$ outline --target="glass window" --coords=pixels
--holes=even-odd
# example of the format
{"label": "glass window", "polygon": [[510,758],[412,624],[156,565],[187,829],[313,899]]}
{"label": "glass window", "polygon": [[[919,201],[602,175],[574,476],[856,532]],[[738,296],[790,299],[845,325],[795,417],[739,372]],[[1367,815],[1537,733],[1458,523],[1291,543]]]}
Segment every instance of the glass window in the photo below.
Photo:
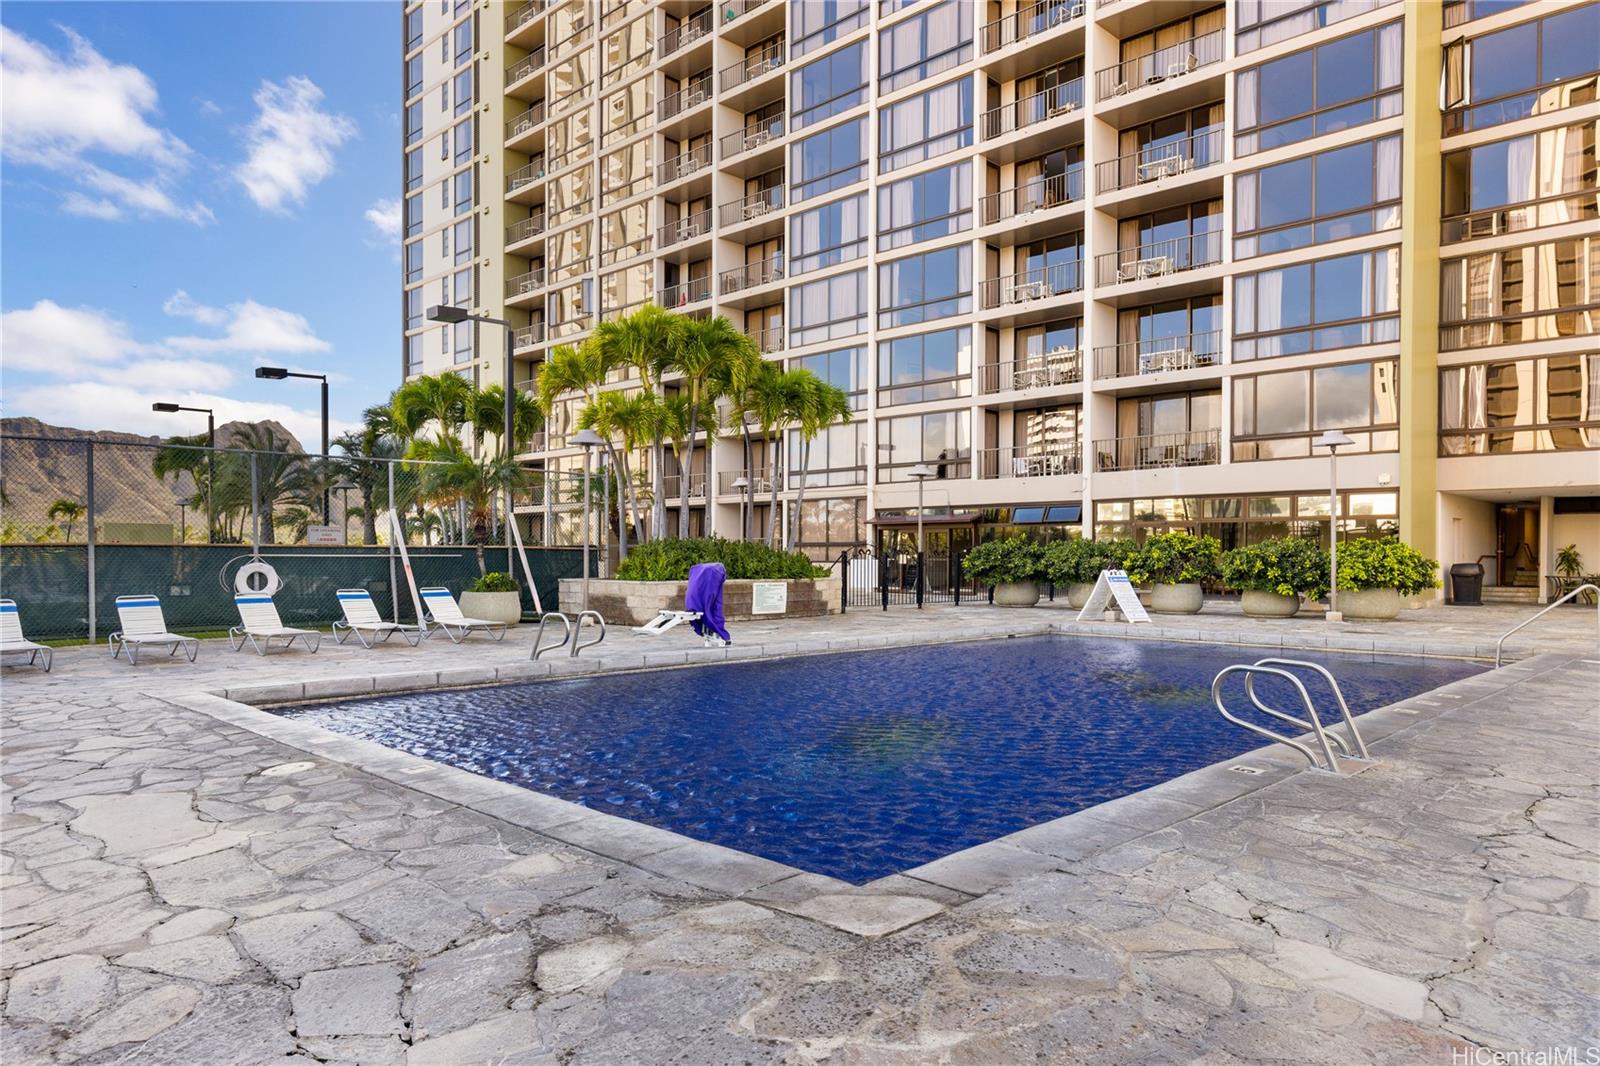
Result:
{"label": "glass window", "polygon": [[1440,370],[1440,455],[1534,452],[1600,448],[1600,353],[1574,353],[1554,356],[1456,366]]}
{"label": "glass window", "polygon": [[406,50],[409,51],[416,48],[421,44],[424,31],[423,8],[419,6],[406,15]]}
{"label": "glass window", "polygon": [[972,169],[969,161],[927,172],[878,188],[878,248],[883,251],[968,230],[972,224]]}
{"label": "glass window", "polygon": [[808,344],[855,335],[865,331],[867,302],[865,270],[859,270],[793,286],[789,289],[790,310],[789,315],[791,345],[796,347]]}
{"label": "glass window", "polygon": [[473,257],[475,224],[475,220],[468,218],[456,223],[454,227],[454,244],[455,248],[454,257],[455,263],[460,264],[470,261]]}
{"label": "glass window", "polygon": [[456,306],[470,308],[476,304],[475,293],[475,267],[467,268],[456,271],[452,303]]}
{"label": "glass window", "polygon": [[890,106],[880,112],[880,172],[888,172],[910,164],[971,145],[973,141],[972,115],[973,109],[971,80],[963,78]]}
{"label": "glass window", "polygon": [[1600,238],[1578,238],[1530,245],[1447,260],[1443,265],[1441,300],[1441,347],[1456,348],[1594,334],[1600,307],[1600,284],[1596,284],[1596,256]]}
{"label": "glass window", "polygon": [[421,92],[424,73],[423,57],[419,54],[406,61],[406,95],[408,99],[417,95]]}
{"label": "glass window", "polygon": [[1235,19],[1237,28],[1235,50],[1238,55],[1277,43],[1385,6],[1398,0],[1235,0]]}
{"label": "glass window", "polygon": [[866,101],[866,42],[857,43],[829,54],[801,68],[791,75],[793,108],[793,128],[797,130],[832,117]]}
{"label": "glass window", "polygon": [[425,304],[424,293],[421,287],[406,290],[406,329],[411,330],[422,328],[425,324]]}
{"label": "glass window", "polygon": [[859,347],[851,347],[791,359],[789,363],[790,369],[807,369],[820,379],[844,391],[850,400],[852,409],[861,410],[866,406],[865,399],[867,384],[868,363],[866,357],[866,349]]}
{"label": "glass window", "polygon": [[419,149],[409,152],[406,158],[407,178],[406,187],[408,191],[420,188],[423,180],[424,168],[423,152]]}
{"label": "glass window", "polygon": [[963,245],[920,254],[880,265],[878,280],[879,328],[891,328],[970,312],[972,308],[971,245]]}
{"label": "glass window", "polygon": [[879,33],[879,92],[889,93],[927,79],[969,60],[972,55],[973,8],[971,0],[946,0],[913,17],[894,24]]}
{"label": "glass window", "polygon": [[454,127],[455,164],[460,165],[469,162],[473,154],[474,134],[475,121],[471,118],[464,120]]}
{"label": "glass window", "polygon": [[792,50],[794,56],[798,57],[866,25],[869,17],[869,0],[807,0],[807,2],[793,4],[790,8],[794,39]]}
{"label": "glass window", "polygon": [[1334,241],[1400,226],[1401,137],[1395,135],[1285,162],[1240,175],[1235,184],[1236,231],[1235,258],[1244,258]]}
{"label": "glass window", "polygon": [[426,334],[420,333],[406,337],[406,350],[407,368],[406,372],[409,376],[423,373],[425,364],[424,353]]}
{"label": "glass window", "polygon": [[1600,37],[1600,5],[1586,4],[1447,46],[1445,56],[1445,135],[1449,135],[1511,121],[1573,105],[1593,96],[1593,83],[1582,93],[1543,93],[1537,90],[1600,72],[1600,51],[1594,44]]}
{"label": "glass window", "polygon": [[795,203],[853,184],[866,178],[867,118],[864,116],[805,138],[792,147],[792,196]]}
{"label": "glass window", "polygon": [[424,266],[424,252],[423,241],[419,239],[406,245],[405,254],[406,282],[414,282],[422,279]]}
{"label": "glass window", "polygon": [[799,432],[791,429],[788,434],[788,484],[792,487],[798,485],[802,466],[807,470],[805,481],[807,486],[820,487],[865,484],[866,443],[866,426],[858,422],[831,425],[819,433],[807,444]]}
{"label": "glass window", "polygon": [[406,145],[413,145],[420,141],[423,135],[422,103],[418,102],[406,106]]}
{"label": "glass window", "polygon": [[423,215],[422,196],[418,194],[409,196],[404,200],[404,232],[407,237],[415,236],[421,233],[423,222]]}
{"label": "glass window", "polygon": [[971,395],[971,330],[966,326],[879,343],[878,349],[878,406],[883,407]]}
{"label": "glass window", "polygon": [[1239,361],[1392,341],[1398,338],[1399,249],[1392,248],[1270,270],[1235,278],[1234,295],[1234,360]]}
{"label": "glass window", "polygon": [[455,65],[459,66],[469,61],[473,48],[475,19],[468,18],[457,24],[454,30]]}
{"label": "glass window", "polygon": [[925,463],[933,467],[936,479],[965,478],[971,475],[971,460],[968,411],[950,411],[879,419],[877,425],[878,453],[877,480],[881,483],[910,481],[909,471],[914,466]]}
{"label": "glass window", "polygon": [[790,226],[790,271],[794,275],[859,258],[866,253],[866,194],[862,193],[800,213],[792,218]]}
{"label": "glass window", "polygon": [[[1592,195],[1572,196],[1595,188],[1597,133],[1600,123],[1590,121],[1446,153],[1443,163],[1443,239],[1448,242],[1507,233],[1600,217],[1600,202]],[[1533,206],[1537,201],[1566,198]]]}
{"label": "glass window", "polygon": [[453,324],[454,354],[454,363],[459,364],[471,362],[473,355],[473,347],[475,328],[475,323],[468,321]]}
{"label": "glass window", "polygon": [[454,214],[459,215],[470,212],[474,206],[473,189],[473,170],[467,169],[455,175],[454,180]]}
{"label": "glass window", "polygon": [[474,68],[468,67],[455,76],[454,80],[455,114],[461,115],[471,110],[474,100]]}
{"label": "glass window", "polygon": [[[1346,431],[1353,441],[1342,453],[1398,450],[1398,410],[1395,392],[1398,365],[1390,360],[1255,375],[1234,380],[1233,456],[1236,461],[1310,456],[1314,437],[1332,428]],[[1252,514],[1288,514],[1286,498],[1270,512],[1253,509]],[[1325,505],[1318,512],[1326,516]]]}

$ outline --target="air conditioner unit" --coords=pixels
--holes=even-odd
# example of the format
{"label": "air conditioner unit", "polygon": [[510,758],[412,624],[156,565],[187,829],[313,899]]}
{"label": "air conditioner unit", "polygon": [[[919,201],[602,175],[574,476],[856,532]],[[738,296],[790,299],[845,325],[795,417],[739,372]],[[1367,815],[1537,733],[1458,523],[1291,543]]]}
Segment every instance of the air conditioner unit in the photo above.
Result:
{"label": "air conditioner unit", "polygon": [[1019,302],[1044,298],[1048,293],[1047,287],[1043,281],[1035,281],[1017,285],[1014,290],[1014,300]]}
{"label": "air conditioner unit", "polygon": [[1163,255],[1140,259],[1134,265],[1136,278],[1145,278],[1169,275],[1173,269],[1173,261],[1171,257]]}

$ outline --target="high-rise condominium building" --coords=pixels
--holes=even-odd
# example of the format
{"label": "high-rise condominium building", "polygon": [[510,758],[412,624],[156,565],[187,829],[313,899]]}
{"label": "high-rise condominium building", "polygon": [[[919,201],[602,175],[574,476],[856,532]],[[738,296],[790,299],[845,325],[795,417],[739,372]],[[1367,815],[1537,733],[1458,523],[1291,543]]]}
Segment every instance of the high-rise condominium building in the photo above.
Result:
{"label": "high-rise condominium building", "polygon": [[[454,370],[493,383],[505,372],[498,329],[425,322],[425,306],[452,302],[515,322],[515,381],[532,382],[547,352],[651,301],[690,315],[727,315],[774,361],[810,369],[849,393],[857,415],[813,442],[799,539],[816,557],[905,536],[922,464],[931,543],[959,548],[1005,530],[1131,534],[1177,526],[1215,535],[1229,545],[1295,532],[1327,538],[1329,462],[1314,440],[1329,429],[1351,437],[1339,460],[1344,535],[1398,534],[1446,563],[1484,559],[1490,583],[1540,588],[1560,545],[1577,543],[1590,570],[1600,570],[1600,264],[1596,180],[1600,4],[1575,2],[1336,0],[999,0],[626,0],[501,3],[425,0],[405,7],[405,374]],[[729,429],[688,463],[693,531],[740,534],[743,477],[757,534],[770,524],[768,486],[781,469],[779,512],[794,507],[799,442],[757,447],[749,471],[738,433]],[[569,474],[583,462],[567,441],[580,399],[558,409],[529,463]],[[554,493],[531,518],[531,533],[558,542],[578,534],[573,505]],[[676,529],[678,464],[668,457],[668,524]]]}

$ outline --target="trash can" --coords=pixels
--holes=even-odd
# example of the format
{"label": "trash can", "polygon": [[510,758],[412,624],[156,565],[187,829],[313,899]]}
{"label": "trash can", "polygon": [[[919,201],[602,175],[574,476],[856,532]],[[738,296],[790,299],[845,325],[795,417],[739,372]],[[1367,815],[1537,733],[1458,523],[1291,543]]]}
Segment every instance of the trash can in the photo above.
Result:
{"label": "trash can", "polygon": [[1485,568],[1479,563],[1458,563],[1449,568],[1452,588],[1452,601],[1453,605],[1474,606],[1482,606],[1482,591]]}

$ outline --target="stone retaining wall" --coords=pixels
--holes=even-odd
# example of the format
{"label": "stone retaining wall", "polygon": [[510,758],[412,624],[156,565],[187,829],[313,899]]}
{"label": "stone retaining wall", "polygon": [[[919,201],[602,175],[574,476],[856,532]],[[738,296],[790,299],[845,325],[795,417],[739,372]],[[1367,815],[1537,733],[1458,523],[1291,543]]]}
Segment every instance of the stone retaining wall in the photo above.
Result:
{"label": "stone retaining wall", "polygon": [[[687,581],[650,582],[590,579],[589,608],[599,612],[609,624],[642,625],[655,618],[660,610],[683,610],[687,587]],[[724,616],[730,621],[748,621],[754,618],[817,617],[840,612],[840,580],[837,576],[787,581],[787,611],[782,615],[751,615],[752,580],[728,580],[724,587]],[[560,583],[560,609],[570,614],[577,611],[581,602],[581,579],[562,579]]]}

